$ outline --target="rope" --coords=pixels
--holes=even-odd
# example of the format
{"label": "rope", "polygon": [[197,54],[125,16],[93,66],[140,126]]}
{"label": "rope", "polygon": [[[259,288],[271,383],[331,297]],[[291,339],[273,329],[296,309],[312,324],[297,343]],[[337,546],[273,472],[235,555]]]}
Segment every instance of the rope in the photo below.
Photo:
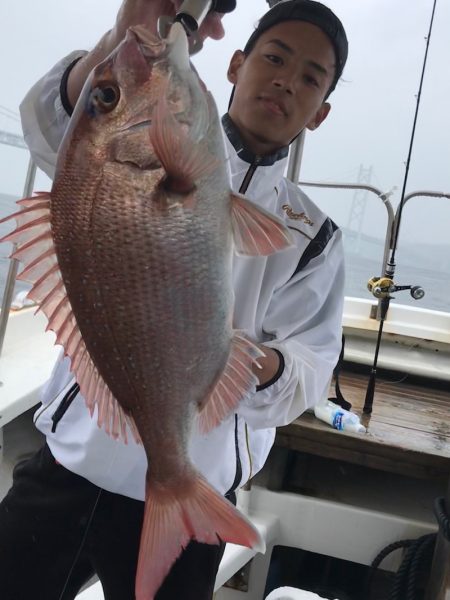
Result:
{"label": "rope", "polygon": [[446,505],[446,501],[444,497],[440,497],[435,500],[433,511],[438,523],[440,532],[447,541],[450,542],[450,520],[447,514]]}
{"label": "rope", "polygon": [[407,550],[400,566],[395,576],[394,582],[389,594],[387,600],[419,600],[420,584],[420,576],[424,573],[429,573],[431,566],[436,539],[436,534],[428,534],[414,540],[408,539],[395,542],[389,545],[380,552],[373,561],[366,582],[366,590],[365,597],[370,600],[374,576],[382,561],[390,554],[396,550],[402,548]]}
{"label": "rope", "polygon": [[374,576],[380,565],[386,557],[397,549],[409,547],[415,540],[402,540],[393,543],[389,545],[382,550],[378,554],[373,561],[366,581],[366,591],[365,596],[370,600],[371,594],[372,585]]}
{"label": "rope", "polygon": [[405,586],[408,574],[410,563],[414,554],[420,545],[420,540],[415,540],[409,547],[397,573],[395,578],[393,587],[389,595],[388,600],[406,600],[405,590]]}
{"label": "rope", "polygon": [[417,591],[419,588],[419,574],[424,572],[425,568],[431,566],[432,557],[436,541],[436,534],[430,534],[420,539],[416,549],[412,554],[407,579],[407,591],[406,600],[417,600]]}

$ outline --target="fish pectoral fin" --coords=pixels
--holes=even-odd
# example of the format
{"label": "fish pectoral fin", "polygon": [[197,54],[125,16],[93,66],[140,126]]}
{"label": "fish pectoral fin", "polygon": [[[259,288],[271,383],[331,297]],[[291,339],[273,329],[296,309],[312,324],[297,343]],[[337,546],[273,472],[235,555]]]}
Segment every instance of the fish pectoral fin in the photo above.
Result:
{"label": "fish pectoral fin", "polygon": [[172,490],[166,490],[160,485],[152,485],[150,480],[147,484],[145,509],[136,580],[136,600],[153,600],[171,567],[191,539],[204,543],[218,545],[220,540],[254,548],[261,552],[265,552],[265,546],[258,531],[230,502],[218,494],[198,473],[193,472],[192,480],[180,485]]}
{"label": "fish pectoral fin", "polygon": [[237,253],[249,256],[268,255],[291,246],[293,243],[289,230],[280,219],[261,208],[240,194],[232,193],[231,198],[232,215],[231,216],[235,244]]}
{"label": "fish pectoral fin", "polygon": [[127,441],[126,425],[130,426],[134,439],[139,442],[140,438],[133,420],[130,416],[126,415],[99,374],[85,346],[60,272],[50,224],[50,194],[39,193],[32,197],[20,200],[17,204],[25,208],[3,219],[0,223],[12,218],[16,219],[16,229],[4,237],[0,241],[10,241],[17,245],[12,257],[23,263],[24,268],[17,278],[31,283],[32,287],[26,297],[37,303],[39,307],[36,312],[42,311],[48,319],[47,329],[56,333],[56,344],[61,344],[71,361],[71,370],[74,372],[82,394],[92,415],[96,405],[98,409],[97,424],[114,437]]}
{"label": "fish pectoral fin", "polygon": [[150,131],[150,139],[155,152],[166,173],[166,177],[161,184],[168,192],[189,196],[196,186],[196,182],[203,177],[213,172],[218,167],[218,160],[210,154],[204,144],[193,142],[185,132],[182,126],[173,115],[168,104],[165,89],[161,95],[154,109]]}
{"label": "fish pectoral fin", "polygon": [[249,393],[254,390],[259,381],[251,368],[256,359],[265,355],[255,344],[238,332],[232,337],[230,354],[226,365],[214,388],[200,409],[199,418],[199,428],[201,433],[207,433],[216,427],[230,414],[235,410],[241,400]]}

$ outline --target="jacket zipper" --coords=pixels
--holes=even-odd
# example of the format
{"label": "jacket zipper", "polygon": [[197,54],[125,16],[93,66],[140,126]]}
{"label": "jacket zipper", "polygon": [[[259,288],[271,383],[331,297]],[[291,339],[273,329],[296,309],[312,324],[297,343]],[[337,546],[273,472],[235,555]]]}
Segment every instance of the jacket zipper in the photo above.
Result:
{"label": "jacket zipper", "polygon": [[255,172],[259,165],[263,157],[256,156],[254,160],[250,166],[243,180],[238,193],[244,194],[247,190],[253,177]]}
{"label": "jacket zipper", "polygon": [[79,384],[75,382],[68,391],[63,398],[59,404],[51,419],[53,423],[51,431],[55,433],[58,424],[65,414],[72,403],[74,401],[80,390]]}
{"label": "jacket zipper", "polygon": [[[243,473],[242,470],[242,464],[239,449],[239,419],[237,414],[235,414],[235,441],[236,463],[236,471],[234,480],[231,488],[227,491],[226,495],[232,494],[238,487],[241,482]],[[258,167],[262,159],[257,155],[248,169],[240,187],[239,192],[241,194],[245,194]],[[245,422],[245,427],[246,445],[248,454],[248,458],[250,470],[249,480],[252,477],[252,461],[249,447],[248,430],[247,424]]]}

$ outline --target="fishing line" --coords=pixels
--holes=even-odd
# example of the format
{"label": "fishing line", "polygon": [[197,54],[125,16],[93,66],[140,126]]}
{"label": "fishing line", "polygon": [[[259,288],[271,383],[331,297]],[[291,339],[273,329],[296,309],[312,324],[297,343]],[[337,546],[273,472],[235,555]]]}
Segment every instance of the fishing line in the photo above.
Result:
{"label": "fishing line", "polygon": [[86,528],[79,546],[65,581],[60,595],[57,600],[63,600],[64,595],[70,580],[70,578],[77,563],[82,551],[87,538],[92,521],[103,490],[100,487],[90,515],[87,523]]}
{"label": "fishing line", "polygon": [[[384,277],[388,280],[393,281],[395,273],[395,256],[398,243],[398,239],[405,201],[405,193],[408,180],[411,159],[415,138],[416,128],[421,99],[424,77],[426,69],[429,48],[432,32],[437,1],[438,0],[434,0],[428,35],[426,38],[426,46],[415,111],[411,136],[402,189],[398,220],[393,235],[391,255],[386,265]],[[391,297],[389,291],[386,296],[381,298],[380,305],[380,323],[377,338],[374,359],[368,383],[363,410],[364,414],[370,414],[372,411],[378,360],[383,331],[384,322],[386,318],[390,303]]]}
{"label": "fishing line", "polygon": [[428,54],[434,19],[437,0],[434,0],[432,13],[427,41],[423,65],[418,93],[411,137],[402,190],[398,221],[394,235],[392,253],[390,261],[395,266],[395,255],[398,243],[398,238],[400,227],[405,201],[405,195],[409,174],[410,164],[415,137],[418,114],[420,106],[421,97],[428,56]]}
{"label": "fishing line", "polygon": [[[68,573],[58,600],[63,600],[66,591],[70,581],[70,579],[82,552],[87,539],[88,534],[98,505],[104,490],[100,487],[94,502],[92,509],[89,514],[89,516],[84,533]],[[112,467],[117,455],[118,448],[118,444],[124,442],[121,440],[115,440],[114,450],[111,456],[110,463],[106,471],[107,476],[111,473]]]}

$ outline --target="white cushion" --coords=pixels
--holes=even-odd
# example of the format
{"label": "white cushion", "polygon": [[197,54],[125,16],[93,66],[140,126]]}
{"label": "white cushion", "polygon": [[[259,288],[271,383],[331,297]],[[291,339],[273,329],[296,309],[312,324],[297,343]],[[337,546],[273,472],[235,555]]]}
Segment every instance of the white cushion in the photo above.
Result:
{"label": "white cushion", "polygon": [[324,600],[323,598],[314,593],[290,587],[282,587],[273,591],[267,596],[266,600]]}

